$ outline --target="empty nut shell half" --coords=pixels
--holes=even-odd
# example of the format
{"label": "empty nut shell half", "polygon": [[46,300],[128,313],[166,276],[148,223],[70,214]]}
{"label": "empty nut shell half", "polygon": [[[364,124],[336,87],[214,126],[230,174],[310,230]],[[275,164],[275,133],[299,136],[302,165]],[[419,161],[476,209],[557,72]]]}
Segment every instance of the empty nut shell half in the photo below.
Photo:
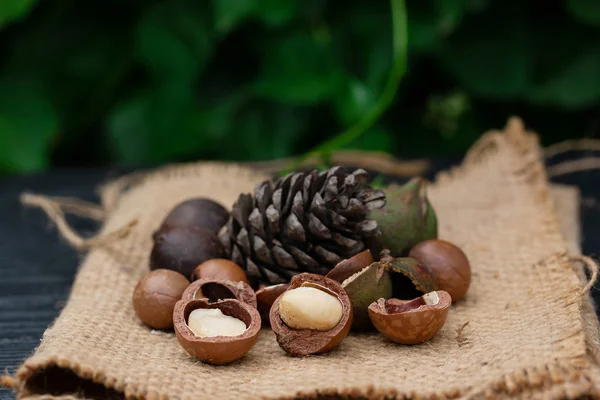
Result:
{"label": "empty nut shell half", "polygon": [[263,324],[269,324],[269,316],[270,310],[272,306],[275,301],[282,293],[286,291],[290,284],[279,284],[263,287],[256,291],[257,308],[262,318]]}
{"label": "empty nut shell half", "polygon": [[[232,362],[244,356],[256,342],[261,325],[260,315],[256,309],[237,300],[229,299],[211,303],[206,300],[187,300],[181,299],[175,306],[173,317],[175,331],[178,341],[185,351],[193,357],[210,364],[220,365]],[[190,328],[187,322],[191,312],[199,308],[210,309],[219,309],[225,315],[241,320],[246,326],[246,330],[238,336],[225,336],[197,337]]]}
{"label": "empty nut shell half", "polygon": [[380,299],[369,306],[368,310],[371,320],[378,331],[387,338],[395,342],[403,344],[419,344],[432,338],[442,327],[446,320],[448,311],[452,301],[450,295],[444,291],[434,291],[412,300],[386,299]]}
{"label": "empty nut shell half", "polygon": [[281,318],[279,304],[285,292],[276,299],[270,311],[270,323],[280,347],[289,354],[295,356],[303,356],[324,353],[333,349],[340,344],[349,332],[352,322],[352,308],[349,297],[338,282],[320,275],[308,273],[303,273],[294,276],[291,280],[288,290],[304,287],[311,287],[321,290],[338,299],[342,306],[342,314],[341,318],[335,327],[329,330],[323,331],[311,329],[294,329],[287,326]]}
{"label": "empty nut shell half", "polygon": [[246,283],[240,281],[238,282],[212,279],[200,279],[191,283],[182,295],[182,300],[206,299],[210,302],[214,302],[226,299],[236,299],[257,309],[257,302],[254,290]]}

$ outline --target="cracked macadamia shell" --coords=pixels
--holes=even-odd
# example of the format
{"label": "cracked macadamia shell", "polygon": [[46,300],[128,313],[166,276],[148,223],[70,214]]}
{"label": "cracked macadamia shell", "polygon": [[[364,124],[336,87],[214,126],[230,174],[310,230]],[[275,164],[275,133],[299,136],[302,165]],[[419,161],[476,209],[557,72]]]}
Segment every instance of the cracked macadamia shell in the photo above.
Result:
{"label": "cracked macadamia shell", "polygon": [[256,294],[250,285],[240,281],[236,282],[213,279],[200,279],[191,283],[182,295],[182,299],[188,300],[208,298],[210,302],[226,299],[236,299],[245,303],[257,309]]}
{"label": "cracked macadamia shell", "polygon": [[149,272],[141,279],[136,286],[133,293],[133,304],[136,314],[145,325],[155,329],[167,329],[172,328],[172,315],[176,302],[180,300],[184,292],[189,285],[189,281],[183,275],[171,270],[160,269]]}
{"label": "cracked macadamia shell", "polygon": [[256,291],[257,308],[262,318],[263,324],[267,325],[270,323],[269,318],[270,309],[277,298],[284,292],[289,288],[289,284],[279,284],[263,287]]}
{"label": "cracked macadamia shell", "polygon": [[369,315],[376,329],[385,337],[395,342],[403,344],[419,344],[432,338],[442,327],[446,320],[448,311],[452,301],[450,295],[444,291],[434,291],[412,300],[380,299],[369,306]]}
{"label": "cracked macadamia shell", "polygon": [[[185,351],[193,357],[207,363],[218,365],[230,363],[244,356],[253,346],[256,342],[261,325],[260,315],[256,309],[237,300],[229,299],[211,303],[206,300],[187,300],[183,299],[176,303],[173,315],[173,322],[177,339]],[[196,337],[186,322],[191,312],[199,308],[220,309],[222,313],[240,320],[247,326],[246,330],[238,336],[232,336]]]}
{"label": "cracked macadamia shell", "polygon": [[338,299],[342,305],[343,314],[341,320],[333,329],[326,331],[321,331],[309,329],[293,329],[287,326],[280,317],[279,304],[284,294],[280,295],[273,304],[270,311],[270,323],[280,347],[289,354],[295,356],[303,356],[324,353],[333,349],[340,344],[349,332],[352,322],[352,308],[349,297],[339,283],[324,276],[308,273],[303,273],[294,276],[291,281],[288,290],[292,290],[300,287],[307,286],[322,290]]}

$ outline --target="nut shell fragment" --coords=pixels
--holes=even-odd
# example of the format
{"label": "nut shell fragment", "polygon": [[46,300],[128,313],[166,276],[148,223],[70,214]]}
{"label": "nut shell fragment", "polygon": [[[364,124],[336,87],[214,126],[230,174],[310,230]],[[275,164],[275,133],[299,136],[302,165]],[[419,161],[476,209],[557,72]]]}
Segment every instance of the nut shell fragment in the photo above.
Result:
{"label": "nut shell fragment", "polygon": [[273,304],[270,311],[270,323],[280,347],[290,355],[301,356],[324,353],[331,350],[340,344],[347,335],[350,329],[352,321],[352,308],[349,297],[339,283],[326,277],[319,275],[307,273],[303,273],[294,276],[291,281],[288,290],[304,286],[317,288],[337,297],[342,305],[343,313],[341,320],[333,329],[326,331],[321,331],[309,329],[293,329],[287,326],[280,317],[279,310],[279,303],[283,294],[278,297]]}
{"label": "nut shell fragment", "polygon": [[452,301],[450,295],[444,291],[434,291],[410,301],[394,299],[380,299],[369,306],[369,315],[376,329],[385,337],[395,342],[403,344],[419,344],[432,338],[442,327],[446,320],[448,311]]}
{"label": "nut shell fragment", "polygon": [[[220,365],[232,362],[244,356],[256,342],[261,325],[260,315],[256,309],[237,300],[229,299],[211,303],[206,300],[189,300],[181,299],[175,306],[173,317],[173,322],[178,341],[185,351],[193,357],[210,364]],[[240,320],[245,323],[247,329],[241,334],[237,336],[217,336],[200,338],[195,335],[187,324],[188,317],[192,311],[199,308],[220,309],[224,314]]]}
{"label": "nut shell fragment", "polygon": [[346,259],[341,261],[332,269],[329,272],[326,276],[340,283],[344,282],[348,278],[367,267],[374,262],[372,255],[370,250],[366,250]]}

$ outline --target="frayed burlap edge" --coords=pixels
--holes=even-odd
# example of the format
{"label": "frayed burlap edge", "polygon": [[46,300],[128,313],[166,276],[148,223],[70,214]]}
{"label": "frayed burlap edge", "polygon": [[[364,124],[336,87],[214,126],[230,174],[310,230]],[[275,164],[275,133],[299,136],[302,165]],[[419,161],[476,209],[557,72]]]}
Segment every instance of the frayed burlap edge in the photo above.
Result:
{"label": "frayed burlap edge", "polygon": [[[372,387],[343,390],[331,388],[308,393],[299,392],[294,396],[276,398],[282,400],[319,399],[368,399],[379,400],[402,399],[432,399],[483,398],[507,398],[540,399],[555,398],[559,399],[600,398],[600,391],[598,387],[598,380],[600,376],[597,371],[590,372],[590,366],[583,364],[579,366],[574,364],[563,366],[557,365],[526,369],[495,382],[489,382],[486,386],[467,389],[457,389],[443,393],[438,393],[428,396],[415,392],[407,393],[392,389],[377,389]],[[52,359],[30,372],[58,365],[71,370],[83,379],[90,380],[121,392],[116,384],[106,381],[102,376],[88,377],[80,371],[78,364],[64,363],[57,361],[55,365]],[[26,391],[19,393],[19,398],[36,399],[60,399],[79,400],[83,397],[72,395],[51,396],[47,395],[28,395]],[[157,399],[167,397],[158,397],[151,393],[140,395],[133,388],[129,388],[123,392],[126,398]],[[20,385],[12,388],[19,389],[24,389],[22,380]]]}
{"label": "frayed burlap edge", "polygon": [[[489,382],[482,386],[458,389],[425,397],[418,393],[401,393],[396,390],[362,388],[340,391],[333,388],[309,393],[298,393],[289,399],[356,398],[474,398],[487,397],[556,398],[572,398],[587,397],[600,398],[598,357],[600,346],[597,336],[599,329],[587,291],[584,296],[577,296],[582,317],[581,329],[577,334],[585,335],[588,350],[585,357],[557,361],[552,364],[511,373],[496,382]],[[468,153],[462,166],[440,174],[436,179],[438,183],[460,176],[467,167],[475,165],[488,154],[503,147],[520,156],[522,162],[512,166],[510,173],[527,183],[532,195],[541,206],[555,211],[555,206],[550,192],[544,167],[541,161],[536,136],[526,132],[521,121],[516,118],[511,118],[504,132],[494,131],[486,133]],[[19,397],[27,396],[27,380],[40,371],[54,366],[70,370],[81,378],[124,393],[127,398],[158,398],[152,393],[144,393],[120,380],[110,379],[101,374],[95,374],[80,365],[65,358],[55,357],[37,363],[28,361],[17,371],[16,378],[3,377],[2,384],[19,390]],[[103,207],[107,216],[117,206],[121,197],[128,189],[150,180],[171,177],[194,176],[198,165],[174,165],[151,172],[129,175],[102,186],[100,193]],[[574,260],[565,253],[556,255],[554,262],[566,268],[571,266],[581,279],[583,267],[574,265]],[[550,229],[559,230],[559,223],[555,212],[548,212],[544,223]],[[207,163],[215,169],[231,167],[224,163]],[[59,396],[63,399],[75,399],[75,396]],[[30,398],[51,398],[37,395]],[[99,234],[105,236],[104,227]],[[248,171],[249,176],[256,173]]]}

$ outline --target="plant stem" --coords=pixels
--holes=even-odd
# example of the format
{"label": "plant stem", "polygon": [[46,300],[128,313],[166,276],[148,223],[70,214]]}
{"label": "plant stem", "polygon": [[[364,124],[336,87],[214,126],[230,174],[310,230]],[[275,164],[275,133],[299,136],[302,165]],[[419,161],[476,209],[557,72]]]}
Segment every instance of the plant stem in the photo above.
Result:
{"label": "plant stem", "polygon": [[407,65],[407,49],[408,45],[407,16],[405,2],[404,0],[390,0],[392,13],[393,45],[394,63],[382,92],[377,101],[364,117],[343,132],[317,146],[313,149],[295,159],[291,169],[296,169],[301,165],[303,161],[312,156],[317,155],[326,158],[331,151],[349,144],[354,140],[358,138],[374,125],[389,107],[393,100],[397,91],[399,85],[406,71]]}

